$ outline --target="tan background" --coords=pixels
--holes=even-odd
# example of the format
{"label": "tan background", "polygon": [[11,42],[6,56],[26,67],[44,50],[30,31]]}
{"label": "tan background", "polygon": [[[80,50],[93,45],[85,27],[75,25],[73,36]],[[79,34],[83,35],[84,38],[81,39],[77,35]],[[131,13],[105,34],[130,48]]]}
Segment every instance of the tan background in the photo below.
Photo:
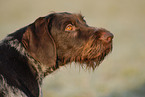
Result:
{"label": "tan background", "polygon": [[97,27],[103,27],[111,31],[115,35],[114,42],[114,47],[113,51],[94,72],[91,72],[80,69],[79,68],[78,64],[72,63],[74,64],[62,68],[46,78],[43,83],[43,96],[46,97],[145,97],[145,0],[0,0],[0,39],[4,38],[8,34],[13,32],[18,29],[31,23],[37,18],[41,16],[44,16],[48,14],[53,11],[58,12],[68,11],[69,12],[82,13],[85,17],[86,20],[89,25]]}

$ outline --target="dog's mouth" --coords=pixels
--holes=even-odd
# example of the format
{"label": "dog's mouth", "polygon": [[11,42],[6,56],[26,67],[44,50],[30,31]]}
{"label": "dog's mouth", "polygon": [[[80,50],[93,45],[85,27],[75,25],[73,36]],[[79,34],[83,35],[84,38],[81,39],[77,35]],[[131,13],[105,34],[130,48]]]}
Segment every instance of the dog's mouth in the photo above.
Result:
{"label": "dog's mouth", "polygon": [[82,51],[81,61],[78,62],[83,63],[87,64],[86,65],[86,68],[90,68],[95,69],[104,59],[112,50],[112,42],[111,42],[107,44],[104,43],[104,45],[100,40],[98,43],[94,42],[90,44],[87,44],[87,47],[89,48],[84,47],[84,49]]}
{"label": "dog's mouth", "polygon": [[84,46],[80,47],[80,49],[76,50],[76,52],[71,55],[72,56],[66,57],[66,56],[61,58],[60,60],[59,58],[60,64],[58,65],[64,65],[70,62],[75,62],[80,63],[80,64],[83,68],[85,67],[89,69],[92,68],[94,70],[103,60],[106,56],[107,55],[112,51],[112,41],[108,43],[104,43],[101,41],[95,40],[91,40],[87,42]]}
{"label": "dog's mouth", "polygon": [[89,59],[88,60],[86,63],[86,64],[88,67],[93,69],[94,70],[98,65],[99,67],[99,65],[104,59],[112,50],[112,46],[110,43],[109,47],[108,47],[103,50],[102,51],[102,52],[97,53],[96,56],[93,57]]}

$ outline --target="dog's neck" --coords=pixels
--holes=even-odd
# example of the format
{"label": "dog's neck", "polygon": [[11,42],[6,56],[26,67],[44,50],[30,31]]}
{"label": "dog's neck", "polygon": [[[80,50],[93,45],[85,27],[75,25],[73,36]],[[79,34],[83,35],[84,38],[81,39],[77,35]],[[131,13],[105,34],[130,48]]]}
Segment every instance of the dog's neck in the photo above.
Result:
{"label": "dog's neck", "polygon": [[[1,71],[2,75],[3,73],[4,78],[9,85],[17,89],[18,88],[25,92],[27,96],[36,97],[36,95],[41,95],[41,82],[42,82],[40,78],[37,80],[37,75],[33,73],[31,67],[28,63],[28,59],[26,55],[27,55],[26,51],[25,50],[22,46],[20,42],[16,38],[12,36],[9,36],[0,42],[0,49],[4,49],[3,52],[0,53],[4,55],[3,56],[1,60],[9,60],[9,64],[4,64],[4,67],[0,67],[5,71]],[[8,71],[6,68],[6,67],[10,69]]]}
{"label": "dog's neck", "polygon": [[21,42],[17,39],[16,39],[11,36],[7,36],[6,39],[3,40],[8,42],[8,43],[11,47],[16,49],[22,56],[27,58],[28,60],[28,65],[31,70],[34,76],[35,74],[36,78],[41,85],[42,81],[42,80],[45,76],[50,74],[54,71],[59,68],[59,66],[57,62],[56,61],[56,65],[51,67],[46,67],[46,65],[42,64],[38,61],[36,60],[30,55],[29,54],[25,49]]}

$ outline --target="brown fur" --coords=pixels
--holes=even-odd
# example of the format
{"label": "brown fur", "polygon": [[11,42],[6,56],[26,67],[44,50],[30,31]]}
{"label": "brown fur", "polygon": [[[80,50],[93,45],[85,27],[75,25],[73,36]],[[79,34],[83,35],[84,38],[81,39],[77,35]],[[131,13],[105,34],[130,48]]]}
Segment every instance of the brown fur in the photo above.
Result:
{"label": "brown fur", "polygon": [[[48,67],[56,65],[55,62],[58,61],[58,65],[64,65],[68,63],[69,62],[73,62],[73,61],[85,64],[88,66],[86,67],[92,67],[94,70],[96,66],[100,64],[100,63],[104,58],[112,49],[112,39],[113,35],[108,31],[102,28],[99,29],[94,27],[89,27],[86,23],[86,22],[80,14],[60,13],[55,13],[48,16],[50,17],[40,18],[35,21],[35,27],[31,27],[27,29],[26,33],[24,33],[23,38],[23,43],[30,54],[33,57],[45,65],[49,65]],[[102,32],[109,33],[108,35],[110,35],[111,39],[108,43],[104,42],[106,41],[98,38],[102,37]],[[71,24],[75,26],[75,31],[64,31],[64,30],[67,25],[67,24]],[[50,51],[54,53],[50,54]],[[37,31],[32,31],[35,30]],[[52,47],[51,49],[49,48]]]}
{"label": "brown fur", "polygon": [[85,66],[90,69],[91,68],[94,70],[96,66],[97,66],[102,62],[106,55],[108,55],[112,50],[112,43],[113,35],[108,31],[102,28],[91,27],[86,24],[86,22],[80,14],[74,14],[63,12],[65,13],[53,13],[45,17],[40,17],[33,23],[7,36],[7,38],[0,42],[0,96],[5,97],[9,97],[13,96],[18,97],[18,96],[27,97],[41,97],[41,90],[40,85],[41,87],[42,80],[45,76],[51,73],[60,67],[68,63],[74,62],[78,62],[83,67]]}

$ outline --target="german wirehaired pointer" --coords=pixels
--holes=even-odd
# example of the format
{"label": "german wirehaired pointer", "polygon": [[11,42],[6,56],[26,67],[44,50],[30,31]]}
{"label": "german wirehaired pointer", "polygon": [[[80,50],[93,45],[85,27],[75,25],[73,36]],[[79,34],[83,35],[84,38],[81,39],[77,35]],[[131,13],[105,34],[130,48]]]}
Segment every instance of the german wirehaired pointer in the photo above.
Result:
{"label": "german wirehaired pointer", "polygon": [[41,97],[42,95],[41,85],[44,77],[59,68],[59,67],[71,62],[75,62],[79,63],[83,67],[95,69],[109,52],[111,52],[112,48],[112,44],[113,34],[106,30],[102,28],[97,28],[88,26],[83,18],[80,14],[74,14],[65,12],[63,13],[53,13],[45,17],[40,17],[33,23],[7,36],[4,40],[0,41],[0,97]]}

